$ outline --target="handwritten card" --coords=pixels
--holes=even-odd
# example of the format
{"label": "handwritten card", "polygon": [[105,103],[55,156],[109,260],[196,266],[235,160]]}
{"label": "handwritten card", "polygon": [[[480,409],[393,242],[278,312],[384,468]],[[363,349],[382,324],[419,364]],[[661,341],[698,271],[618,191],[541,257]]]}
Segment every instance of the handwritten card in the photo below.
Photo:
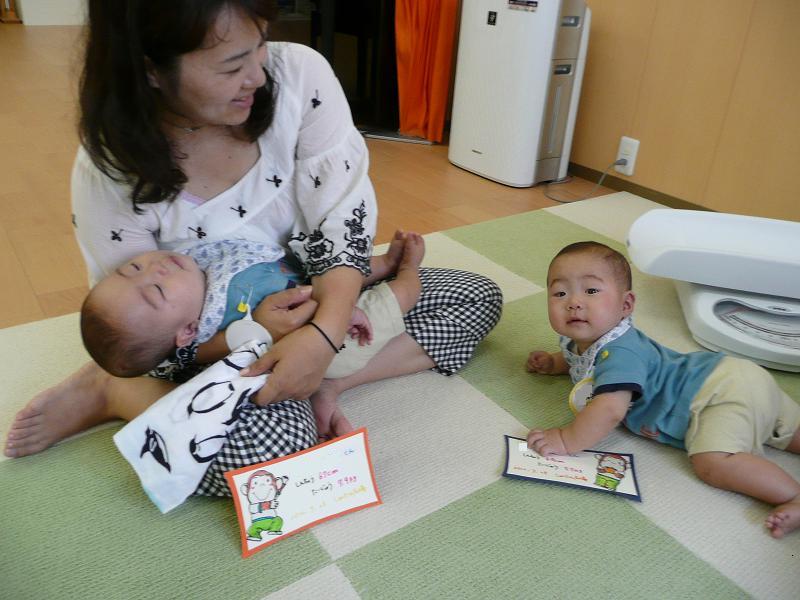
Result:
{"label": "handwritten card", "polygon": [[506,467],[503,475],[512,478],[547,482],[590,489],[623,496],[641,502],[641,497],[634,468],[633,455],[591,450],[579,452],[574,455],[544,457],[527,447],[526,440],[505,435],[507,455]]}
{"label": "handwritten card", "polygon": [[245,558],[285,537],[309,528],[326,520],[382,503],[376,484],[369,453],[366,429],[362,428],[347,435],[291,455],[227,472],[225,476],[234,499],[241,532],[242,554]]}

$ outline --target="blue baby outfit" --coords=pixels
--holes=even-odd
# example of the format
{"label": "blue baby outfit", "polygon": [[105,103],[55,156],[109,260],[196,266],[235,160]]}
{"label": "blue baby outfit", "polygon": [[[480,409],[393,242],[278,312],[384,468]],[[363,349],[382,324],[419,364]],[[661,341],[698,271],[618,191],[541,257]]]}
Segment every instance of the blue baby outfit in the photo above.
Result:
{"label": "blue baby outfit", "polygon": [[253,309],[265,296],[293,286],[299,279],[285,260],[278,262],[285,254],[281,247],[263,243],[244,240],[224,240],[197,245],[184,252],[194,259],[206,276],[206,296],[199,322],[198,343],[206,342],[222,327],[244,315],[237,310],[240,300],[248,301]]}
{"label": "blue baby outfit", "polygon": [[620,337],[604,345],[597,355],[594,366],[593,395],[626,389],[633,392],[633,401],[624,422],[627,428],[637,434],[680,448],[684,448],[684,440],[690,418],[689,408],[693,399],[711,372],[725,355],[720,353],[704,352],[680,353],[663,346],[654,341],[632,326]]}
{"label": "blue baby outfit", "polygon": [[224,315],[218,329],[223,330],[232,322],[242,318],[243,314],[239,309],[239,303],[243,300],[249,303],[253,309],[267,296],[282,290],[296,286],[301,280],[300,276],[284,258],[278,261],[266,263],[258,263],[240,272],[233,277],[228,285],[226,305]]}

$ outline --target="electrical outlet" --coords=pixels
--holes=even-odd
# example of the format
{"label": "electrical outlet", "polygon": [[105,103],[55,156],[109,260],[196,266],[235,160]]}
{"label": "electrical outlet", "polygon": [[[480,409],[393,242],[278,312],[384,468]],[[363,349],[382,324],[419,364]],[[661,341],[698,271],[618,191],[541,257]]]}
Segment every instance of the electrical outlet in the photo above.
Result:
{"label": "electrical outlet", "polygon": [[623,165],[616,165],[614,167],[616,171],[625,175],[631,176],[634,172],[635,163],[638,152],[640,141],[626,136],[622,136],[620,142],[616,158],[616,160],[623,158],[627,160],[627,164]]}

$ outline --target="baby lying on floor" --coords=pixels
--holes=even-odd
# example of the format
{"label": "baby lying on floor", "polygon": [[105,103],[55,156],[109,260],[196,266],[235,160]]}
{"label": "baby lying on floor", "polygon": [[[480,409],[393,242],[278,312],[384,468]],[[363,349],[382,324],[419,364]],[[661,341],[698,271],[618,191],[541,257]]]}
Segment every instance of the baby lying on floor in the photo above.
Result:
{"label": "baby lying on floor", "polygon": [[[197,362],[209,363],[221,358],[230,351],[224,343],[224,330],[231,322],[244,316],[243,307],[258,305],[264,297],[300,283],[300,277],[285,258],[281,248],[243,240],[226,240],[199,245],[188,250],[186,254],[164,251],[147,252],[134,258],[101,281],[90,292],[81,308],[81,333],[88,352],[101,367],[116,377],[134,377],[150,372],[170,356],[197,345]],[[327,378],[341,378],[358,371],[391,339],[405,331],[403,316],[416,304],[421,290],[419,267],[424,255],[424,240],[417,234],[397,231],[386,254],[371,258],[371,276],[365,277],[363,285],[368,286],[396,273],[396,278],[361,293],[348,331],[358,343],[346,344],[335,357],[326,374]],[[341,435],[353,429],[336,405],[336,398],[325,394],[314,394],[312,401],[320,436]]]}
{"label": "baby lying on floor", "polygon": [[621,423],[639,435],[686,450],[696,475],[710,485],[754,497],[775,506],[764,522],[773,537],[779,538],[800,527],[800,482],[764,456],[763,445],[800,454],[800,407],[777,384],[768,371],[749,361],[710,352],[678,353],[655,342],[634,327],[631,320],[635,303],[630,266],[623,255],[601,243],[589,241],[566,245],[551,262],[547,274],[549,320],[560,337],[561,352],[532,351],[526,365],[530,372],[552,375],[569,373],[577,388],[591,388],[590,402],[579,411],[572,422],[559,428],[532,429],[528,436],[528,446],[543,456],[567,454],[593,447]]}

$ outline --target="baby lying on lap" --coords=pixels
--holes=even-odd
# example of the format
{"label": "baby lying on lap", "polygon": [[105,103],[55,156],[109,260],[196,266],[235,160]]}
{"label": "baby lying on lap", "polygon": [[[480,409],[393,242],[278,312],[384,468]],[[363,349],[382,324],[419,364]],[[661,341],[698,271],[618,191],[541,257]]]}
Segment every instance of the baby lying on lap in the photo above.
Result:
{"label": "baby lying on lap", "polygon": [[686,450],[697,475],[708,484],[754,497],[775,506],[765,522],[773,537],[779,538],[800,526],[800,482],[763,456],[763,444],[800,454],[800,406],[785,394],[766,370],[749,361],[710,352],[678,353],[653,341],[631,325],[635,300],[628,261],[620,253],[598,242],[581,242],[564,247],[552,261],[547,274],[549,322],[561,338],[561,352],[530,352],[526,368],[532,372],[552,375],[569,373],[575,386],[592,385],[592,397],[571,423],[560,428],[534,429],[528,435],[528,446],[542,455],[567,454],[593,447],[621,423],[635,433]]}
{"label": "baby lying on lap", "polygon": [[[225,342],[224,330],[231,322],[244,316],[247,306],[256,307],[264,297],[300,283],[301,279],[280,248],[243,240],[228,240],[202,244],[182,253],[154,251],[137,256],[98,283],[89,293],[81,309],[81,333],[88,352],[101,367],[116,377],[134,377],[150,372],[168,358],[198,344],[196,361],[209,364],[223,357],[230,351]],[[419,267],[424,255],[424,241],[419,234],[396,232],[386,254],[371,258],[371,276],[365,277],[363,285],[368,286],[396,273],[395,278],[362,292],[352,316],[349,333],[358,343],[344,344],[331,364],[326,377],[341,378],[359,371],[389,340],[405,331],[403,316],[416,304],[421,290]],[[320,436],[341,435],[353,429],[336,405],[336,397],[318,393],[311,397]],[[253,318],[258,321],[258,310],[253,310]]]}

